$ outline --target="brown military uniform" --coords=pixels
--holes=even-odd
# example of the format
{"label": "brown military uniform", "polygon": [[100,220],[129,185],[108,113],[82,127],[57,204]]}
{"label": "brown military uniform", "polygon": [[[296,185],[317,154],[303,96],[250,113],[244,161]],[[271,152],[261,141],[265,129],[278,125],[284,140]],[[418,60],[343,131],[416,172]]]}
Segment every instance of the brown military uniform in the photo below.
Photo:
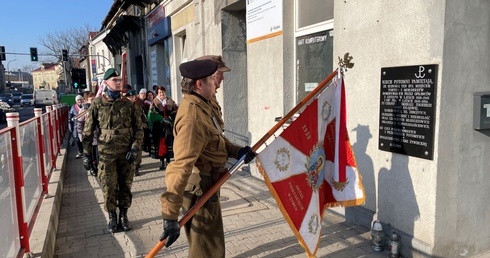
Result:
{"label": "brown military uniform", "polygon": [[98,140],[99,163],[98,168],[99,172],[98,177],[101,181],[104,198],[105,209],[109,212],[115,211],[117,207],[126,209],[131,206],[132,198],[131,188],[132,184],[134,171],[128,163],[126,159],[126,154],[131,148],[138,149],[141,145],[143,138],[143,131],[141,117],[141,108],[137,107],[128,99],[119,97],[115,101],[105,93],[101,96],[94,99],[88,111],[83,132],[84,137],[83,141],[85,148],[84,150],[86,154],[90,154],[94,131],[96,127],[100,127],[100,134]]}
{"label": "brown military uniform", "polygon": [[[213,170],[224,167],[229,156],[236,157],[241,147],[231,144],[227,147],[227,141],[223,135],[221,126],[213,122],[214,111],[210,101],[205,100],[196,94],[192,93],[184,96],[175,120],[174,133],[175,137],[174,146],[175,160],[167,166],[165,179],[167,191],[161,195],[162,211],[162,218],[167,219],[178,219],[179,211],[181,207],[186,211],[206,192],[210,189],[214,182],[212,176]],[[189,257],[224,257],[225,251],[223,226],[219,199],[217,194],[212,197],[206,203],[185,226],[185,230],[189,244]]]}

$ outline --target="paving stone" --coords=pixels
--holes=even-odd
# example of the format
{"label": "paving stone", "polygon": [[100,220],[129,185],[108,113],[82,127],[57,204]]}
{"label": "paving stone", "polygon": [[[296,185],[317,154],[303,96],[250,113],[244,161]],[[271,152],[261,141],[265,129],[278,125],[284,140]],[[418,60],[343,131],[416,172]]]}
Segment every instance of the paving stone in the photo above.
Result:
{"label": "paving stone", "polygon": [[[144,257],[148,251],[155,246],[162,232],[162,223],[159,197],[165,188],[163,171],[158,170],[158,160],[151,159],[144,153],[142,163],[141,175],[134,178],[133,189],[133,203],[127,214],[134,230],[128,232],[108,233],[106,229],[108,216],[103,207],[103,195],[97,179],[87,174],[79,160],[75,159],[76,151],[70,149],[67,162],[56,247],[56,258],[75,257]],[[221,196],[226,244],[226,257],[306,257],[304,251],[288,225],[263,181],[250,176],[247,172],[239,170],[221,187]],[[321,242],[316,257],[388,257],[388,252],[375,252],[370,248],[369,229],[346,222],[344,218],[332,212],[326,212],[324,216]],[[184,232],[181,230],[181,237],[169,248],[162,249],[156,257],[187,257],[188,248]]]}

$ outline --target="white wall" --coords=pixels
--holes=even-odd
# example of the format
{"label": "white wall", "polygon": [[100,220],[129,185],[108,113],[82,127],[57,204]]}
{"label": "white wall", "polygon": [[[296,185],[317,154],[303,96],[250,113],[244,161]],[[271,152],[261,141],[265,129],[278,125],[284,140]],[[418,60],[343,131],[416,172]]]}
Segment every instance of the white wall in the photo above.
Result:
{"label": "white wall", "polygon": [[446,1],[443,42],[443,63],[441,89],[441,103],[439,143],[439,150],[436,209],[436,251],[442,255],[447,256],[456,254],[460,256],[468,256],[490,250],[489,234],[490,230],[490,208],[488,198],[490,191],[489,183],[490,179],[490,131],[473,131],[473,93],[477,92],[490,91],[490,2],[485,0],[465,1]]}
{"label": "white wall", "polygon": [[[385,223],[390,223],[394,230],[402,231],[403,251],[408,254],[407,246],[412,245],[415,250],[409,255],[420,256],[431,254],[445,257],[466,256],[483,252],[490,248],[488,241],[488,218],[490,213],[485,196],[489,196],[488,173],[490,148],[489,133],[481,133],[472,129],[473,93],[477,91],[489,91],[489,21],[490,5],[489,1],[419,1],[406,2],[378,1],[335,1],[335,57],[349,51],[354,58],[355,67],[346,74],[349,128],[368,197],[365,208],[378,212],[378,218]],[[427,160],[378,150],[380,69],[386,67],[419,65],[438,64],[438,70],[434,146],[434,160]]]}
{"label": "white wall", "polygon": [[[356,223],[370,222],[373,215],[402,236],[402,255],[418,257],[433,255],[443,257],[469,256],[490,250],[488,235],[490,231],[490,209],[488,203],[490,175],[490,133],[472,130],[473,92],[489,90],[490,2],[485,0],[463,1],[454,0],[374,1],[351,0],[334,2],[334,60],[348,52],[353,56],[354,68],[348,71],[345,78],[347,98],[348,128],[367,195],[366,204],[357,211],[346,209],[345,214],[358,212]],[[435,110],[434,159],[429,160],[378,150],[381,69],[387,67],[422,65],[438,64]],[[248,44],[246,48],[246,74],[235,73],[225,81],[224,87],[246,77],[247,122],[246,127],[251,136],[251,144],[255,143],[276,123],[273,118],[285,115],[294,105],[294,75],[294,34],[292,1],[283,1],[284,27],[283,35]],[[189,60],[205,54],[221,54],[228,41],[222,31],[221,2],[211,1],[181,1],[171,1],[166,8],[167,15],[176,15],[189,5],[193,7],[192,20],[173,29],[173,35],[186,32],[188,51],[183,58],[175,36],[172,68],[178,80],[172,82],[176,91],[180,92],[180,74],[177,69],[184,57]],[[239,115],[241,105],[224,105],[225,115]],[[240,101],[223,95],[224,90],[220,90],[218,96],[219,102]],[[255,167],[251,166],[253,174],[261,178]]]}

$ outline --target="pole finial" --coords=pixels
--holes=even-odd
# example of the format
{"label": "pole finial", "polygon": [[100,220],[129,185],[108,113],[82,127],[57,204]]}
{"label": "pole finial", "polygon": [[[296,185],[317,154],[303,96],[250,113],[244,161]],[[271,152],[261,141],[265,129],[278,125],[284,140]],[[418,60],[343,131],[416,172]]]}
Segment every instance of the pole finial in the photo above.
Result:
{"label": "pole finial", "polygon": [[349,69],[350,69],[354,67],[354,63],[350,61],[354,58],[348,54],[350,53],[348,52],[346,53],[345,53],[343,58],[337,57],[339,58],[339,62],[338,65],[344,69],[346,72],[348,68]]}

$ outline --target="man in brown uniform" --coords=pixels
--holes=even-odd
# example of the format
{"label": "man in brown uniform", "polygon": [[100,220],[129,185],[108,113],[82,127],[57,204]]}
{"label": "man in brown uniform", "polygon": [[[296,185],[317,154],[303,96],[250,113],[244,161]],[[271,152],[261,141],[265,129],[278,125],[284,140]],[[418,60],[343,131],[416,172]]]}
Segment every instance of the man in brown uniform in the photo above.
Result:
{"label": "man in brown uniform", "polygon": [[[165,180],[167,189],[161,196],[162,210],[162,216],[164,220],[164,230],[160,240],[166,240],[166,248],[177,240],[180,235],[180,229],[177,221],[181,207],[186,213],[203,194],[209,190],[225,167],[228,156],[237,158],[246,155],[245,163],[249,162],[256,156],[250,147],[226,146],[224,135],[214,116],[210,100],[214,96],[216,89],[216,82],[215,73],[218,67],[212,60],[195,60],[181,64],[180,69],[182,76],[190,80],[186,85],[189,86],[182,100],[175,120],[174,133],[175,137],[174,146],[174,161],[170,163],[166,170]],[[202,207],[185,225],[185,230],[189,246],[189,257],[197,258],[202,257],[225,257],[225,244],[221,209],[218,194],[214,194]]]}
{"label": "man in brown uniform", "polygon": [[[228,72],[232,70],[226,66],[225,63],[220,55],[208,55],[197,58],[197,60],[211,60],[216,64],[218,68],[215,75],[216,75],[215,79],[216,79],[216,93],[219,88],[220,88],[221,84],[224,79],[224,72]],[[211,97],[211,104],[213,108],[213,113],[216,118],[217,121],[223,131],[224,131],[224,122],[222,118],[222,113],[221,108],[215,94],[214,94],[212,99]]]}

